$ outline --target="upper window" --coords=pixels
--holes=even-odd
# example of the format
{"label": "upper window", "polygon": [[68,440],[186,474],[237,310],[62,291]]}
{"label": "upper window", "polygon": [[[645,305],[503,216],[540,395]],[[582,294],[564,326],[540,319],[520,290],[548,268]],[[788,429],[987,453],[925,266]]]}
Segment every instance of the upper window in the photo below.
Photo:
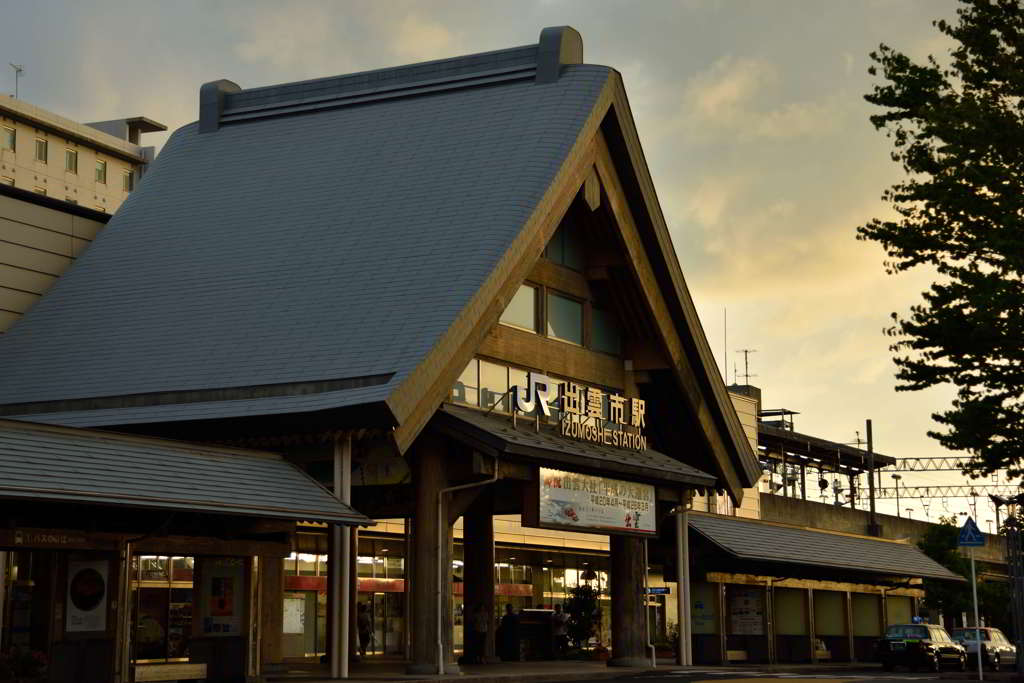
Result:
{"label": "upper window", "polygon": [[500,318],[501,323],[535,332],[537,331],[537,289],[529,285],[522,285],[511,300]]}
{"label": "upper window", "polygon": [[591,347],[595,350],[614,355],[621,355],[622,345],[621,333],[616,316],[612,312],[592,307]]}
{"label": "upper window", "polygon": [[547,333],[551,337],[579,345],[583,345],[583,307],[582,302],[549,292],[547,299]]}
{"label": "upper window", "polygon": [[134,178],[133,174],[131,170],[122,171],[122,189],[127,192],[130,192],[134,190]]}
{"label": "upper window", "polygon": [[35,140],[35,160],[45,164],[48,160],[48,140],[37,138]]}
{"label": "upper window", "polygon": [[0,127],[0,149],[4,149],[14,151],[16,150],[16,129],[5,127]]}
{"label": "upper window", "polygon": [[579,228],[573,222],[563,222],[559,227],[545,249],[545,256],[551,261],[578,271],[582,271],[584,267],[584,260]]}
{"label": "upper window", "polygon": [[97,160],[95,167],[95,181],[101,183],[106,184],[107,180],[107,162],[102,160]]}
{"label": "upper window", "polygon": [[473,358],[456,381],[455,385],[452,392],[452,400],[461,403],[472,405],[479,405],[479,361]]}
{"label": "upper window", "polygon": [[65,170],[76,175],[78,171],[78,154],[77,150],[67,149],[65,151]]}

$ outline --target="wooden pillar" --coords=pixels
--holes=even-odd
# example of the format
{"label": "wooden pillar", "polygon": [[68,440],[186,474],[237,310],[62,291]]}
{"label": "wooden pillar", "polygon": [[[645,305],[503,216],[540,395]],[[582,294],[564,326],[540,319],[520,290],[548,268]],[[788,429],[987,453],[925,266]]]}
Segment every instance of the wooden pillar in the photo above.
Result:
{"label": "wooden pillar", "polygon": [[261,655],[263,664],[280,664],[282,659],[283,609],[284,580],[283,563],[282,558],[273,556],[262,556],[258,559],[262,567],[260,584],[262,608],[262,650]]}
{"label": "wooden pillar", "polygon": [[765,583],[765,612],[767,644],[768,650],[768,659],[770,664],[777,664],[777,646],[775,620],[774,593],[774,589],[771,578]]}
{"label": "wooden pillar", "polygon": [[463,543],[464,563],[464,636],[463,641],[467,649],[473,641],[473,625],[478,605],[482,605],[489,627],[484,639],[483,656],[485,662],[496,662],[495,641],[495,568],[493,506],[493,496],[481,494],[467,510],[464,516],[464,539]]}
{"label": "wooden pillar", "polygon": [[610,560],[612,657],[608,662],[609,666],[649,667],[649,659],[646,652],[645,629],[646,607],[642,590],[645,573],[643,539],[630,536],[610,536]]}
{"label": "wooden pillar", "polygon": [[845,597],[846,624],[849,652],[849,662],[857,662],[855,647],[855,643],[853,629],[853,611],[852,593],[846,590]]}
{"label": "wooden pillar", "polygon": [[[459,669],[452,656],[451,607],[451,560],[452,528],[447,519],[446,505],[442,505],[441,516],[438,515],[438,494],[447,485],[446,466],[446,443],[441,439],[431,435],[421,435],[412,449],[413,482],[415,490],[413,525],[413,579],[411,597],[414,607],[412,630],[412,656],[406,670],[410,675],[437,674],[441,669],[440,655],[447,660],[443,665],[445,673],[458,673]],[[439,555],[442,572],[441,646],[439,650],[438,613],[437,596]],[[439,523],[442,530],[440,544],[438,540]]]}
{"label": "wooden pillar", "polygon": [[729,661],[728,656],[728,641],[727,626],[728,622],[726,614],[727,603],[726,584],[720,582],[717,586],[717,593],[718,607],[717,611],[720,654],[721,664],[728,665]]}
{"label": "wooden pillar", "polygon": [[816,631],[814,605],[814,590],[808,587],[807,592],[807,602],[808,630],[810,642],[810,655],[812,663],[818,663],[816,640]]}

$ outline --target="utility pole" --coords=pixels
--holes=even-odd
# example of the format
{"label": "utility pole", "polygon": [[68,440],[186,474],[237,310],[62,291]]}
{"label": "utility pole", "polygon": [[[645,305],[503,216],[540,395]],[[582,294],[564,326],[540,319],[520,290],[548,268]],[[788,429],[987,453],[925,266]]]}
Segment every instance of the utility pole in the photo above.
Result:
{"label": "utility pole", "polygon": [[873,447],[872,419],[866,419],[866,430],[869,476],[869,497],[870,501],[869,518],[869,525],[868,534],[874,536],[881,536],[876,517],[875,490],[875,467]]}
{"label": "utility pole", "polygon": [[22,74],[24,70],[24,66],[19,64],[14,64],[13,62],[9,62],[10,66],[14,69],[15,73],[15,98],[17,99],[19,96],[19,81]]}
{"label": "utility pole", "polygon": [[899,483],[902,477],[898,474],[892,474],[891,477],[895,480],[896,496],[896,505],[897,517],[901,517],[900,510],[899,487]]}

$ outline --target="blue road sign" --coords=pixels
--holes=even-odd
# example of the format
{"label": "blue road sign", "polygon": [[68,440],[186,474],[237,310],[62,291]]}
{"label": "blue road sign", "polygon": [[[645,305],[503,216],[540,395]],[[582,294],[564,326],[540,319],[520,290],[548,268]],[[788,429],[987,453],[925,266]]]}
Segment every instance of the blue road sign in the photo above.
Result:
{"label": "blue road sign", "polygon": [[958,541],[958,547],[979,547],[984,546],[984,536],[972,518],[968,517],[960,531]]}

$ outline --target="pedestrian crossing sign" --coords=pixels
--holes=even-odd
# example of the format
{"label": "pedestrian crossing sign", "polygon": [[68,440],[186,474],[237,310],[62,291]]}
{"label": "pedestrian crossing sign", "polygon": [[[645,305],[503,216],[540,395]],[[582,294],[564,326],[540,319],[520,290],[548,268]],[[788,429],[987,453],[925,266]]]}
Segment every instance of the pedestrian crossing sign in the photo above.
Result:
{"label": "pedestrian crossing sign", "polygon": [[984,536],[972,518],[968,517],[959,533],[958,544],[959,547],[980,547],[984,545]]}

